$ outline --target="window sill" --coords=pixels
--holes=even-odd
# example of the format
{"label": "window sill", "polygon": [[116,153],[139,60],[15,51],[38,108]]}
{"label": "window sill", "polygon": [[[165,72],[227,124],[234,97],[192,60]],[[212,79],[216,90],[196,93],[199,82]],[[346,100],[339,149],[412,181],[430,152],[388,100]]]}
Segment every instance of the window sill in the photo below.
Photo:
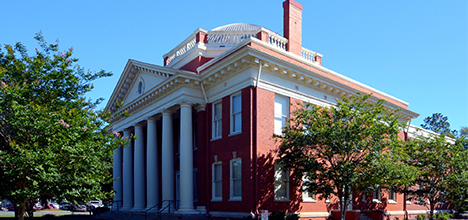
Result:
{"label": "window sill", "polygon": [[302,201],[305,203],[315,203],[318,201],[311,199],[306,199]]}
{"label": "window sill", "polygon": [[228,137],[234,136],[237,135],[242,134],[242,131],[235,131],[237,132],[233,132],[228,135]]}
{"label": "window sill", "polygon": [[388,203],[391,204],[396,204],[398,203],[394,200],[388,200]]}
{"label": "window sill", "polygon": [[372,202],[375,203],[381,204],[382,202],[382,201],[377,199],[373,199]]}
{"label": "window sill", "polygon": [[406,204],[412,204],[412,202],[410,201],[406,201]]}
{"label": "window sill", "polygon": [[220,137],[214,137],[209,141],[214,141],[222,139],[222,136],[218,136]]}
{"label": "window sill", "polygon": [[292,200],[288,199],[275,199],[274,202],[289,202]]}
{"label": "window sill", "polygon": [[240,197],[233,197],[235,198],[230,198],[229,201],[242,201],[242,198]]}

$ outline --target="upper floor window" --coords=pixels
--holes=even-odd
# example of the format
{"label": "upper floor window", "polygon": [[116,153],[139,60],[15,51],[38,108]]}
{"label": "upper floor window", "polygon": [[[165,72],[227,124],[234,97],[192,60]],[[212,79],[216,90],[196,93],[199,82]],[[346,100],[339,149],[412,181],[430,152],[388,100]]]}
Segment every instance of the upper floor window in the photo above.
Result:
{"label": "upper floor window", "polygon": [[242,198],[242,172],[241,159],[237,158],[230,161],[230,190],[231,194],[230,196],[231,200],[235,200],[240,201]]}
{"label": "upper floor window", "polygon": [[143,93],[144,93],[145,87],[144,79],[141,76],[138,81],[137,88],[137,92],[139,95]]}
{"label": "upper floor window", "polygon": [[274,176],[275,180],[274,185],[274,200],[277,201],[289,201],[289,169],[282,164],[277,163],[279,162],[275,162],[274,167],[275,171]]}
{"label": "upper floor window", "polygon": [[275,95],[274,112],[274,133],[278,135],[282,135],[282,129],[285,125],[287,119],[289,115],[289,98],[287,97],[282,96],[278,95]]}
{"label": "upper floor window", "polygon": [[213,138],[221,138],[222,134],[222,104],[220,101],[219,103],[215,103],[213,106]]}
{"label": "upper floor window", "polygon": [[241,116],[241,93],[238,93],[238,94],[231,96],[231,133],[236,133],[241,132],[242,121]]}

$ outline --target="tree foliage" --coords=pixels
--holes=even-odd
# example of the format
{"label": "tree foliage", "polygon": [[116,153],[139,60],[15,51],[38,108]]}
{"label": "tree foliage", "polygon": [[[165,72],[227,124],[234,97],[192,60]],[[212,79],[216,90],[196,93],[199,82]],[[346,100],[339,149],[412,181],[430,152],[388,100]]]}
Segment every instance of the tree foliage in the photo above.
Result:
{"label": "tree foliage", "polygon": [[458,132],[457,130],[451,130],[450,128],[450,124],[448,121],[448,117],[440,113],[433,113],[433,115],[425,118],[424,120],[424,124],[421,124],[421,127],[428,130],[441,134],[452,137],[456,136]]}
{"label": "tree foliage", "polygon": [[464,137],[455,138],[456,131],[452,131],[446,117],[439,113],[437,113],[425,119],[425,123],[422,127],[434,132],[418,130],[415,138],[408,141],[407,148],[407,153],[411,159],[405,162],[409,165],[419,170],[419,174],[414,183],[407,191],[411,195],[411,199],[415,202],[428,205],[430,209],[430,218],[433,219],[435,206],[440,202],[446,202],[450,201],[456,205],[464,203],[467,198],[468,178],[468,152],[464,147]]}
{"label": "tree foliage", "polygon": [[102,111],[96,111],[95,107],[100,100],[94,102],[85,99],[85,94],[93,88],[92,81],[99,78],[110,76],[110,73],[103,71],[95,72],[87,71],[75,63],[79,60],[72,57],[72,49],[61,52],[57,44],[47,44],[42,35],[38,34],[35,37],[40,46],[31,57],[23,44],[4,45],[4,50],[0,50],[0,197],[8,198],[17,205],[18,218],[22,219],[26,207],[32,213],[32,207],[39,196],[46,195],[71,201],[84,201],[107,196],[111,192],[102,192],[101,185],[112,181],[112,156],[113,150],[124,144],[125,140],[116,137],[106,127],[110,114]]}
{"label": "tree foliage", "polygon": [[[363,95],[359,94],[348,99],[337,100],[337,105],[329,108],[317,106],[307,105],[300,107],[295,111],[285,127],[282,135],[278,137],[281,143],[279,151],[280,161],[293,170],[295,174],[307,180],[303,182],[304,190],[321,195],[321,199],[334,195],[339,198],[342,219],[344,219],[345,209],[351,200],[351,196],[356,192],[368,192],[378,188],[393,185],[407,185],[417,172],[404,165],[392,163],[398,159],[404,159],[401,153],[401,141],[398,136],[400,127],[399,120],[394,111],[384,107],[384,101],[380,100],[375,103],[369,100],[370,95]],[[389,178],[396,175],[402,178]]]}

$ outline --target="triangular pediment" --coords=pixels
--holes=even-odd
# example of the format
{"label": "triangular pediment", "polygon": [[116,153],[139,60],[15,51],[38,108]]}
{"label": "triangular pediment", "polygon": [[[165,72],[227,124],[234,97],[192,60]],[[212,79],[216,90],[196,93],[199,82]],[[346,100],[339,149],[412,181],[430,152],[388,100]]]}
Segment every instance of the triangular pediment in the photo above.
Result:
{"label": "triangular pediment", "polygon": [[143,95],[152,88],[157,86],[161,83],[175,74],[177,70],[169,68],[151,64],[138,61],[130,59],[121,75],[119,80],[116,86],[106,107],[106,111],[110,111],[114,112],[116,109],[116,102],[120,102],[124,101],[124,106],[129,103],[130,103],[139,97]]}

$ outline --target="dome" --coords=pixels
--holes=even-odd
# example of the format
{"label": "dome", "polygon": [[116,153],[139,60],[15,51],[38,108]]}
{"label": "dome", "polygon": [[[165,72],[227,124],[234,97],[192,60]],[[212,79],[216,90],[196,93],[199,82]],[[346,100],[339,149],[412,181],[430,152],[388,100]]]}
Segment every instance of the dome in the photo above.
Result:
{"label": "dome", "polygon": [[223,25],[225,26],[218,27],[212,30],[212,31],[221,32],[244,32],[257,31],[261,29],[261,27],[256,25],[241,23],[234,23],[236,24]]}

